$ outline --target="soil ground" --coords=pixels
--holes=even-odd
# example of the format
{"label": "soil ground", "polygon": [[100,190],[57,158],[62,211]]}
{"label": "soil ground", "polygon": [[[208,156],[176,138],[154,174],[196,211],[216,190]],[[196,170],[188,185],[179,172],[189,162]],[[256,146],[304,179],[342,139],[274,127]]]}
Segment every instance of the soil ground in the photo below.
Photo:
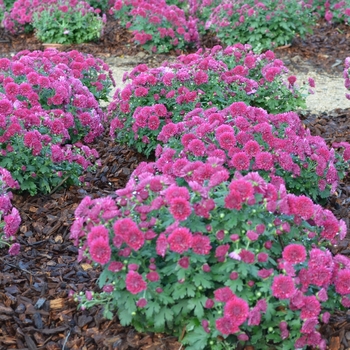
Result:
{"label": "soil ground", "polygon": [[[121,327],[116,316],[110,321],[103,319],[100,307],[82,311],[76,309],[76,304],[68,298],[68,291],[96,290],[95,284],[99,272],[90,266],[76,263],[77,250],[69,239],[69,230],[74,218],[74,210],[85,195],[89,195],[94,198],[113,194],[115,190],[123,187],[132,171],[145,157],[109,139],[107,129],[106,136],[93,145],[101,155],[102,164],[96,173],[86,175],[91,184],[90,188],[75,188],[63,189],[49,195],[39,195],[32,197],[24,195],[15,195],[13,203],[20,212],[22,220],[18,239],[22,246],[20,254],[15,257],[7,256],[5,250],[0,250],[0,350],[13,349],[84,350],[131,349],[154,350],[158,349],[177,350],[182,347],[174,337],[161,334],[141,334],[128,327]],[[276,50],[276,55],[292,68],[298,69],[312,66],[315,71],[335,75],[342,74],[344,59],[349,55],[350,27],[345,25],[331,25],[321,21],[313,33],[305,39],[295,38],[291,46]],[[110,19],[103,39],[96,43],[71,46],[67,50],[74,49],[91,54],[111,62],[119,57],[128,55],[150,65],[157,65],[169,56],[144,55],[141,50],[132,43],[130,34]],[[328,112],[318,113],[305,112],[301,114],[304,124],[311,130],[312,134],[324,137],[329,145],[336,141],[350,141],[350,109],[337,109]],[[331,350],[350,349],[350,313],[334,311],[329,324],[322,329]],[[26,49],[44,49],[32,35],[9,36],[0,27],[0,57],[10,57],[13,53]],[[335,195],[330,198],[326,205],[339,218],[344,219],[349,227],[350,179],[349,175],[341,183]],[[350,236],[348,235],[341,245],[333,248],[334,252],[350,255]],[[207,38],[203,44],[209,47],[215,44],[214,38]],[[297,56],[301,59],[299,63],[292,59]]]}

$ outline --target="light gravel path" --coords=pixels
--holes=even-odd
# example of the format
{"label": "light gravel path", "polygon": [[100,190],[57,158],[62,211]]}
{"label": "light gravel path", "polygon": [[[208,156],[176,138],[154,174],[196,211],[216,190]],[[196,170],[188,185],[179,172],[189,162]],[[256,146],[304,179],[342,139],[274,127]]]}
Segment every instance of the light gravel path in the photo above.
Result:
{"label": "light gravel path", "polygon": [[[308,76],[314,79],[316,84],[315,93],[307,97],[306,101],[308,110],[315,113],[328,112],[338,108],[345,109],[350,107],[350,100],[346,99],[345,94],[347,91],[344,85],[344,80],[341,73],[337,76],[332,76],[318,72],[311,66],[307,66],[301,63],[299,68],[290,68],[287,63],[286,65],[290,70],[290,75],[296,75],[298,84],[302,85],[303,83],[308,84]],[[147,55],[140,53],[134,57],[110,57],[105,59],[112,69],[114,78],[118,88],[123,88],[122,78],[125,72],[131,71],[136,65],[145,62]],[[308,74],[304,72],[308,70]],[[111,96],[115,93],[113,92]]]}

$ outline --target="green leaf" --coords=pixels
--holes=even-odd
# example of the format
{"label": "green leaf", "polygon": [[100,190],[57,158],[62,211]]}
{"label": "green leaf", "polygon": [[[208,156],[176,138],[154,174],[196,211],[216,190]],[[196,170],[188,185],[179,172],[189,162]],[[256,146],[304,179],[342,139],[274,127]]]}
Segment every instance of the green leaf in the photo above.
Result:
{"label": "green leaf", "polygon": [[194,314],[199,320],[203,318],[204,314],[204,306],[207,299],[205,296],[201,296],[200,298],[194,298],[189,300],[188,303],[188,308],[191,310],[193,310]]}
{"label": "green leaf", "polygon": [[173,320],[174,313],[173,312],[170,308],[166,307],[162,307],[159,312],[155,317],[154,321],[154,325],[158,332],[159,331],[164,331],[165,321],[170,322]]}
{"label": "green leaf", "polygon": [[130,325],[132,320],[132,316],[131,311],[130,311],[126,309],[121,310],[119,309],[118,315],[121,325],[125,326]]}
{"label": "green leaf", "polygon": [[209,338],[209,334],[205,332],[202,326],[196,326],[193,331],[187,332],[185,337],[183,338],[182,342],[183,344],[187,344],[189,346],[186,346],[186,350],[202,350],[206,348]]}
{"label": "green leaf", "polygon": [[146,306],[145,309],[145,313],[147,318],[150,319],[153,315],[158,313],[160,309],[160,307],[158,303],[153,301],[149,301]]}

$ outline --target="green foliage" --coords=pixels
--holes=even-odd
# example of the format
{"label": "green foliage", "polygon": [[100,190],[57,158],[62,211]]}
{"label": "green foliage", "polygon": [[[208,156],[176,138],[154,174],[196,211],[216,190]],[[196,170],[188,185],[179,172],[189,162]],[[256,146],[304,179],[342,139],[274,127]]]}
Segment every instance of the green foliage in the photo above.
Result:
{"label": "green foliage", "polygon": [[217,37],[226,45],[231,45],[237,42],[251,44],[256,52],[291,43],[292,39],[297,35],[304,36],[312,31],[312,26],[315,22],[315,18],[309,8],[301,4],[301,2],[294,0],[287,0],[282,2],[278,0],[269,0],[258,3],[252,0],[245,1],[241,0],[233,2],[226,0],[213,10],[211,17],[209,18],[208,25],[212,30],[216,32]]}
{"label": "green foliage", "polygon": [[92,41],[100,38],[103,26],[102,18],[98,15],[92,12],[87,12],[84,16],[78,8],[71,8],[65,13],[54,5],[40,12],[35,12],[33,15],[33,26],[35,30],[35,35],[41,42],[46,43],[71,44],[78,44]]}

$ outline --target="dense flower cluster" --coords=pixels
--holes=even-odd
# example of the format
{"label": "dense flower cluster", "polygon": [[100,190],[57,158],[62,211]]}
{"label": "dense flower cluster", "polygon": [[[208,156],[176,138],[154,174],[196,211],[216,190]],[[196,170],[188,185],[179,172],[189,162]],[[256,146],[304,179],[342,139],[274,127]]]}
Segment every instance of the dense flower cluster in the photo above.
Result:
{"label": "dense flower cluster", "polygon": [[[333,257],[325,246],[343,239],[346,234],[345,222],[337,220],[331,212],[314,203],[307,197],[288,194],[283,184],[268,183],[257,173],[251,172],[244,176],[237,171],[232,181],[228,181],[228,171],[212,156],[205,161],[168,160],[166,173],[159,172],[157,163],[141,163],[133,173],[125,188],[117,191],[116,200],[109,197],[94,199],[86,197],[75,210],[76,219],[71,229],[71,237],[79,247],[79,259],[87,258],[104,266],[105,270],[100,285],[105,291],[99,296],[79,297],[84,306],[92,306],[104,299],[112,309],[116,308],[122,324],[133,323],[137,328],[142,319],[143,329],[158,331],[166,329],[166,320],[181,330],[185,324],[201,323],[204,328],[198,331],[206,344],[220,334],[249,337],[254,326],[258,325],[267,332],[265,321],[275,319],[267,325],[277,326],[275,344],[286,338],[298,344],[318,346],[325,350],[325,343],[318,332],[319,316],[325,321],[327,316],[321,310],[342,298],[344,306],[350,293],[350,287],[347,277],[350,273],[350,259],[340,255]],[[290,322],[294,319],[293,327],[283,324],[287,308]],[[161,309],[164,315],[155,322],[154,316]],[[183,342],[190,343],[191,330]],[[294,326],[299,319],[299,328]]]}
{"label": "dense flower cluster", "polygon": [[328,197],[337,187],[339,179],[343,178],[348,167],[350,144],[345,143],[334,145],[345,148],[343,156],[330,149],[322,137],[310,135],[310,131],[305,129],[298,116],[294,111],[280,114],[268,114],[264,109],[248,106],[241,102],[236,102],[222,111],[215,108],[205,110],[197,108],[183,117],[183,122],[166,124],[156,139],[165,144],[164,148],[158,145],[156,153],[158,168],[162,173],[169,174],[169,161],[179,160],[185,165],[187,161],[197,159],[210,159],[229,170],[231,177],[236,170],[246,173],[257,170],[265,179],[269,179],[274,183],[283,183],[291,193],[300,194],[305,194],[315,200]]}
{"label": "dense flower cluster", "polygon": [[[58,4],[57,0],[16,0],[13,5],[10,11],[4,14],[3,24],[6,30],[13,34],[16,34],[25,31],[30,31],[34,28],[32,26],[34,13],[40,13],[50,7]],[[79,10],[83,15],[91,11],[95,11],[88,3],[84,1],[74,0],[67,0],[60,2],[60,4],[63,12],[71,8],[75,8],[78,12]]]}
{"label": "dense flower cluster", "polygon": [[99,58],[96,58],[90,54],[84,54],[75,50],[67,52],[61,52],[54,49],[42,51],[21,51],[12,57],[12,61],[21,61],[22,56],[25,64],[37,71],[40,70],[48,71],[55,68],[57,66],[65,72],[67,76],[71,76],[80,80],[89,90],[93,94],[97,101],[108,101],[109,96],[112,86],[115,86],[115,82],[108,64]]}
{"label": "dense flower cluster", "polygon": [[[281,60],[275,59],[274,52],[268,51],[263,54],[254,54],[249,45],[236,44],[223,50],[220,46],[193,54],[179,56],[176,62],[172,63],[165,62],[161,67],[151,69],[143,64],[136,67],[123,78],[132,80],[122,91],[117,91],[114,97],[114,101],[109,105],[108,111],[111,122],[110,134],[117,137],[118,141],[135,147],[148,155],[157,145],[156,136],[164,125],[171,121],[176,123],[182,120],[184,114],[199,107],[204,108],[214,107],[223,108],[235,101],[243,101],[250,105],[264,108],[271,113],[289,111],[304,105],[305,97],[303,90],[298,88],[295,80],[282,79],[288,71]],[[150,115],[158,117],[159,122],[153,123],[149,121]],[[158,114],[155,108],[160,109],[167,114]]]}
{"label": "dense flower cluster", "polygon": [[104,115],[96,99],[82,81],[96,93],[95,88],[99,88],[101,93],[100,98],[107,93],[109,85],[108,81],[103,87],[103,82],[108,78],[102,73],[108,69],[103,63],[90,56],[85,57],[76,51],[63,54],[56,51],[48,50],[43,53],[38,51],[30,53],[22,52],[18,54],[11,60],[4,58],[0,59],[0,149],[2,154],[0,165],[9,170],[14,178],[19,182],[22,191],[29,191],[32,195],[38,192],[48,193],[60,185],[80,184],[82,172],[91,166],[98,155],[97,152],[77,141],[83,140],[87,143],[91,142],[103,132],[102,120]]}
{"label": "dense flower cluster", "polygon": [[342,22],[349,23],[350,15],[350,7],[348,2],[343,0],[342,1],[334,0],[309,0],[305,1],[306,5],[310,7],[318,17],[320,16],[325,18],[327,21],[332,23],[337,22]]}
{"label": "dense flower cluster", "polygon": [[[199,36],[195,19],[191,17],[187,19],[184,11],[175,5],[168,5],[165,0],[117,0],[111,10],[117,19],[122,19],[121,23],[125,25],[129,30],[133,32],[133,40],[150,52],[155,52],[159,53],[168,52],[173,49],[182,50],[190,46],[198,45],[199,41]],[[125,18],[129,18],[129,22],[125,22]]]}
{"label": "dense flower cluster", "polygon": [[[35,113],[44,113],[50,110],[65,121],[65,126],[69,131],[69,138],[65,134],[63,139],[69,139],[74,142],[83,138],[85,142],[89,143],[102,134],[103,130],[102,122],[104,115],[94,96],[82,82],[82,81],[74,76],[74,67],[81,67],[80,71],[83,70],[84,60],[80,59],[82,55],[75,51],[66,54],[66,61],[70,56],[73,61],[70,68],[54,50],[48,50],[43,53],[38,50],[29,55],[19,54],[18,59],[10,60],[6,58],[0,59],[0,93],[2,93],[1,112],[6,116],[13,114],[22,117]],[[81,78],[85,78],[77,68],[76,73]],[[77,61],[73,60],[76,56]]]}
{"label": "dense flower cluster", "polygon": [[19,189],[19,183],[13,179],[10,172],[5,169],[0,167],[0,247],[6,245],[10,246],[8,251],[10,255],[18,255],[21,246],[17,243],[13,243],[15,240],[15,235],[21,223],[21,219],[18,210],[11,205],[12,194],[8,189]]}

